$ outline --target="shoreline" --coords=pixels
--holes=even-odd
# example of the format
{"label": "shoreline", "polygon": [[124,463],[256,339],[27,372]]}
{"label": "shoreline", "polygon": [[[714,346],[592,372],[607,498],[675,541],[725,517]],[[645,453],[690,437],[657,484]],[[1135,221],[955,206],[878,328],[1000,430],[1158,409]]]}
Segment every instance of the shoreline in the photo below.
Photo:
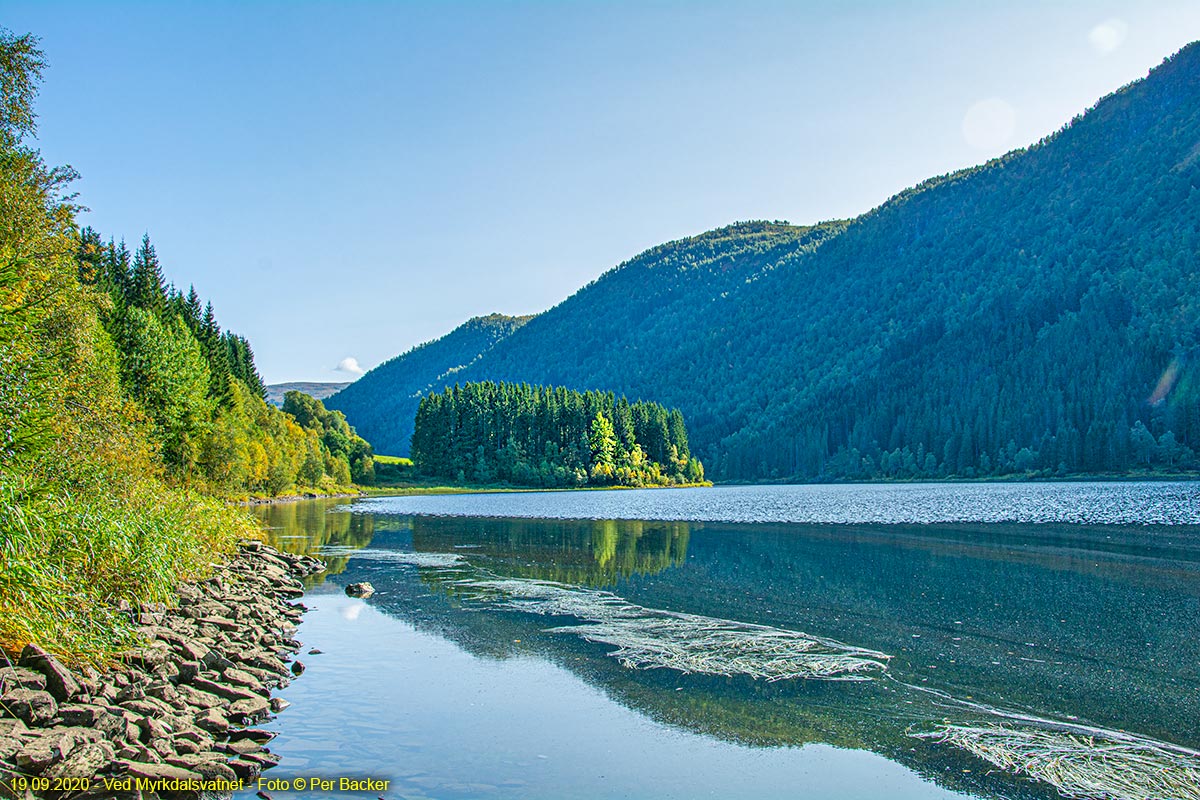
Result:
{"label": "shoreline", "polygon": [[204,580],[179,585],[176,608],[154,603],[119,609],[135,623],[144,643],[106,671],[69,669],[35,645],[28,645],[17,659],[0,655],[0,797],[94,798],[230,796],[279,762],[265,746],[276,734],[253,727],[285,709],[289,703],[271,694],[305,671],[302,662],[292,659],[302,644],[292,637],[307,607],[295,601],[305,593],[300,578],[325,570],[319,559],[283,553],[257,541],[245,541],[236,554]]}

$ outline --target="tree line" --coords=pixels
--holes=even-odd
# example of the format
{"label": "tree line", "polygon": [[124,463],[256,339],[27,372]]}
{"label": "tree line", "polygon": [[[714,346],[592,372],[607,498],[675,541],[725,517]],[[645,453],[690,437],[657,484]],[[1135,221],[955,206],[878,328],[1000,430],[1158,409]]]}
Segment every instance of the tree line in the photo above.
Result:
{"label": "tree line", "polygon": [[272,495],[299,489],[338,489],[370,474],[369,449],[336,414],[298,398],[291,406],[301,417],[267,406],[249,342],[220,328],[212,307],[166,284],[158,255],[147,236],[135,253],[78,225],[70,168],[48,166],[29,142],[36,131],[33,105],[46,61],[35,37],[0,29],[0,650],[14,653],[30,641],[77,660],[104,663],[137,640],[129,617],[116,612],[118,604],[169,600],[181,580],[201,579],[242,538],[259,534],[254,520],[227,500],[250,493]]}
{"label": "tree line", "polygon": [[590,486],[659,486],[703,482],[703,464],[691,455],[683,413],[651,402],[631,401],[610,393],[505,383],[483,382],[455,386],[423,397],[418,408],[411,450],[414,463],[423,474],[462,482],[493,483],[551,487]]}

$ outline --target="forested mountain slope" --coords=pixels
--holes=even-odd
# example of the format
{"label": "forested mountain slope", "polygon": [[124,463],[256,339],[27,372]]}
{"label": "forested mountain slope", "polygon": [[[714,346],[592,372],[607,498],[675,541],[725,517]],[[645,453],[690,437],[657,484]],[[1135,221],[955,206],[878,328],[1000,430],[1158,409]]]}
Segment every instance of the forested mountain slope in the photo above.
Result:
{"label": "forested mountain slope", "polygon": [[371,442],[376,451],[392,455],[408,455],[416,412],[422,396],[459,380],[458,376],[464,369],[484,356],[493,346],[529,321],[532,317],[491,314],[470,319],[450,333],[438,339],[418,346],[380,365],[327,400],[325,405],[355,419],[355,427],[362,436]]}
{"label": "forested mountain slope", "polygon": [[[974,169],[932,179],[853,221],[803,229],[764,223],[738,225],[651,250],[609,273],[497,344],[469,367],[443,381],[506,380],[611,390],[680,408],[689,420],[692,446],[716,479],[914,477],[1121,472],[1144,467],[1193,468],[1200,443],[1200,270],[1200,45],[1193,44],[1043,141]],[[349,407],[339,405],[361,430],[366,427]]]}

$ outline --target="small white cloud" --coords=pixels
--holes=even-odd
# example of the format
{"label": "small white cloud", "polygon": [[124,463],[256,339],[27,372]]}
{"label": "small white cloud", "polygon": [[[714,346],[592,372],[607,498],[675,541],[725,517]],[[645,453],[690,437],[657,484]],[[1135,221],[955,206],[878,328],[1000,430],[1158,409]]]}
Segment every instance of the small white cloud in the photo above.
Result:
{"label": "small white cloud", "polygon": [[364,374],[365,370],[360,366],[356,358],[347,356],[340,361],[335,368],[336,371],[347,373],[360,376]]}
{"label": "small white cloud", "polygon": [[1095,50],[1102,55],[1106,55],[1117,49],[1124,41],[1128,32],[1128,26],[1123,20],[1116,18],[1111,18],[1095,26],[1088,34],[1089,41]]}
{"label": "small white cloud", "polygon": [[994,151],[1006,145],[1011,139],[1015,130],[1016,112],[1012,105],[999,98],[989,98],[976,103],[967,110],[962,121],[962,133],[967,142],[976,149]]}
{"label": "small white cloud", "polygon": [[353,622],[358,619],[365,607],[365,603],[357,602],[342,607],[339,611],[340,616],[345,620]]}

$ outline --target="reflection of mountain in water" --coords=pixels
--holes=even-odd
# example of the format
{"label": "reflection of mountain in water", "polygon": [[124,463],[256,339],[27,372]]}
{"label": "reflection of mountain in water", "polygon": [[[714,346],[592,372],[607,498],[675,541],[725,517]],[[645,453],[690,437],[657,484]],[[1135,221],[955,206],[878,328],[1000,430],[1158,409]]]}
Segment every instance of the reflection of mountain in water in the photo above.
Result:
{"label": "reflection of mountain in water", "polygon": [[638,575],[654,575],[685,562],[692,523],[670,522],[413,517],[411,522],[413,549],[428,552],[461,552],[467,555],[484,555],[500,575],[558,581],[583,586],[612,586],[620,579]]}
{"label": "reflection of mountain in water", "polygon": [[[1050,798],[1056,791],[967,754],[976,743],[1002,761],[1007,749],[1029,762],[1030,732],[1051,730],[1054,748],[1080,741],[1077,756],[1086,764],[1096,748],[1088,737],[991,714],[989,707],[1103,728],[1127,730],[1188,746],[1200,743],[1200,645],[1192,634],[1200,612],[1200,561],[1195,556],[1195,532],[1002,526],[979,528],[707,525],[703,530],[662,523],[380,517],[377,525],[404,531],[401,537],[376,537],[376,549],[350,560],[344,580],[370,580],[380,592],[371,602],[386,613],[445,636],[481,658],[536,654],[571,670],[618,701],[654,719],[717,737],[763,746],[821,742],[878,752],[949,788],[993,798]],[[480,594],[479,589],[539,581],[605,587],[656,619],[670,609],[725,620],[800,631],[893,655],[885,673],[855,684],[682,674],[669,669],[628,669],[609,656],[615,648],[602,637],[586,638],[578,616],[554,616],[554,607],[523,614]],[[396,557],[411,549],[450,556],[420,559],[427,567],[400,566]],[[976,738],[916,739],[910,734],[943,732],[949,722]],[[545,634],[547,627],[575,626],[567,633]]]}

